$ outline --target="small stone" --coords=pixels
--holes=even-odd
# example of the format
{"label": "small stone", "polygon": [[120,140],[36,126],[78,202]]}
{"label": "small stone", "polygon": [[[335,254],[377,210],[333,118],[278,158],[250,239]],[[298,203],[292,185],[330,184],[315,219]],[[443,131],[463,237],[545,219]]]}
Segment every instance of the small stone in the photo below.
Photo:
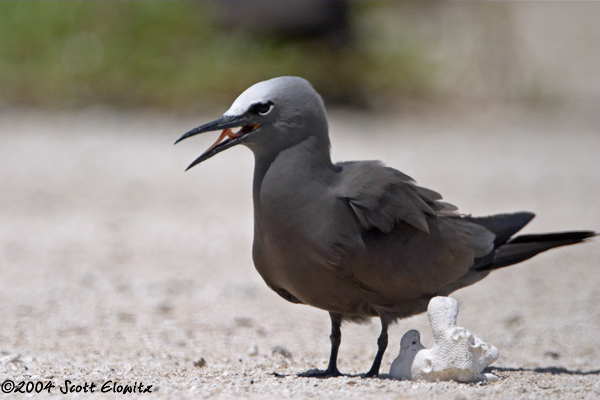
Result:
{"label": "small stone", "polygon": [[122,311],[117,314],[117,317],[119,321],[119,322],[128,323],[135,323],[136,321],[136,316],[135,314],[128,312]]}
{"label": "small stone", "polygon": [[278,354],[286,358],[291,359],[292,357],[292,355],[290,351],[285,348],[281,346],[277,346],[273,348],[272,353],[274,355]]}
{"label": "small stone", "polygon": [[204,358],[201,358],[193,363],[194,367],[199,368],[204,368],[202,367],[206,366],[206,360]]}
{"label": "small stone", "polygon": [[252,348],[249,351],[248,355],[253,357],[259,355],[259,349],[257,345],[255,343]]}
{"label": "small stone", "polygon": [[13,363],[20,362],[20,354],[16,353],[18,354],[13,354],[11,355],[9,354],[4,357],[3,356],[1,360],[0,358],[0,363],[4,364],[9,363]]}
{"label": "small stone", "polygon": [[254,322],[252,318],[241,316],[239,316],[234,318],[234,321],[237,326],[244,327],[252,327],[254,323]]}
{"label": "small stone", "polygon": [[260,335],[262,336],[266,336],[268,332],[266,328],[262,326],[260,326],[256,328],[256,332]]}
{"label": "small stone", "polygon": [[561,355],[560,353],[553,351],[548,351],[544,353],[544,356],[549,357],[555,360],[560,359]]}
{"label": "small stone", "polygon": [[571,390],[577,390],[579,385],[576,381],[572,381],[568,383],[567,382],[566,389]]}

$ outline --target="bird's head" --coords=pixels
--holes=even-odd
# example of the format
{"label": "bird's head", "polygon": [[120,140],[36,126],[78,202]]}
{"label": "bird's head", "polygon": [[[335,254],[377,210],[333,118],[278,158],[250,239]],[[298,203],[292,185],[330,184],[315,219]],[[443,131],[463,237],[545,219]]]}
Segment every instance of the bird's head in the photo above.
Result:
{"label": "bird's head", "polygon": [[244,144],[256,153],[277,153],[288,147],[295,145],[312,136],[323,137],[328,142],[327,118],[323,101],[307,80],[297,77],[279,77],[254,84],[240,95],[222,117],[193,129],[183,135],[175,143],[198,134],[211,131],[222,130],[221,134],[214,144],[188,166],[188,169],[237,144]]}

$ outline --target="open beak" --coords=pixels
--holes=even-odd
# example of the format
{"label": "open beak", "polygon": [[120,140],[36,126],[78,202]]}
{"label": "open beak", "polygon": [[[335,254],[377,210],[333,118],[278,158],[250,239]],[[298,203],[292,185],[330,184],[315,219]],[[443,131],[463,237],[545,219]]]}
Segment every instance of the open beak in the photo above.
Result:
{"label": "open beak", "polygon": [[[222,129],[222,132],[218,139],[200,156],[191,163],[186,169],[186,171],[198,164],[210,158],[218,153],[243,142],[246,135],[260,127],[260,124],[245,124],[243,118],[239,116],[224,116],[216,120],[200,126],[189,131],[178,139],[175,144],[185,139],[198,134]],[[241,127],[238,131],[233,132],[231,128]]]}

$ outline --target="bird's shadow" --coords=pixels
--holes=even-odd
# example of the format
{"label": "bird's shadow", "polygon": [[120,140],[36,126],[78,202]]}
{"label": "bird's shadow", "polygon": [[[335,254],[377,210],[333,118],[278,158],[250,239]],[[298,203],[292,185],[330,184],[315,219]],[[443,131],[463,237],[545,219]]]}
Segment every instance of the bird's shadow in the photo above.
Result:
{"label": "bird's shadow", "polygon": [[[484,373],[503,372],[521,372],[548,373],[554,375],[559,375],[563,374],[568,375],[578,375],[582,376],[591,375],[600,375],[600,369],[587,371],[575,370],[571,370],[561,367],[529,368],[493,367],[489,367],[483,370]],[[364,374],[342,374],[341,377],[361,378],[365,378]],[[394,378],[390,377],[389,374],[379,374],[378,379],[393,380]],[[271,375],[278,378],[284,378],[290,375],[280,374],[276,372],[272,372]],[[292,374],[292,376],[300,376],[296,374]]]}
{"label": "bird's shadow", "polygon": [[588,375],[600,375],[600,369],[592,370],[588,371],[574,370],[570,370],[562,367],[528,368],[494,367],[489,367],[484,370],[484,372],[488,373],[493,373],[494,371],[501,372],[527,372],[544,373],[548,373],[554,375],[566,374],[567,375],[579,375],[583,376]]}

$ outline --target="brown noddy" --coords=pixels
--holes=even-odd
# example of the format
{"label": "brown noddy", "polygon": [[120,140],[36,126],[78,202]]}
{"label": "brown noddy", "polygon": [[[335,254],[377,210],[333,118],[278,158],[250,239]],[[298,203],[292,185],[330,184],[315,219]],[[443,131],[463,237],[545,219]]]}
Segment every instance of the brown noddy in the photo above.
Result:
{"label": "brown noddy", "polygon": [[327,118],[323,101],[307,80],[297,77],[280,77],[255,84],[242,93],[222,117],[187,132],[176,142],[204,132],[222,130],[219,139],[190,165],[188,169],[233,146],[243,144],[255,154],[255,166],[253,182],[254,228],[253,258],[256,269],[270,288],[290,302],[309,305],[328,311],[331,319],[331,351],[327,370],[309,370],[300,376],[325,377],[338,376],[337,355],[341,339],[342,320],[362,321],[375,316],[380,318],[382,327],[376,357],[366,377],[377,376],[388,341],[387,328],[391,322],[426,311],[429,300],[434,296],[445,295],[483,279],[493,270],[520,262],[548,249],[580,242],[595,235],[593,231],[575,231],[513,236],[535,216],[529,212],[473,217],[460,214],[436,192],[416,185],[410,177],[377,161],[355,161],[335,163],[331,161]]}

